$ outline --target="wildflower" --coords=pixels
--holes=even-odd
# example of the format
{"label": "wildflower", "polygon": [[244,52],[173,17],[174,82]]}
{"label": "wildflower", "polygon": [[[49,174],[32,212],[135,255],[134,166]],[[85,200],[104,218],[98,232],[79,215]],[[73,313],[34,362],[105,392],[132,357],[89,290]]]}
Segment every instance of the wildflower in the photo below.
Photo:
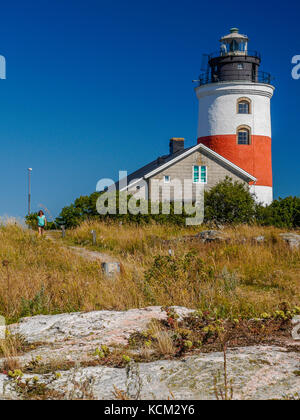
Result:
{"label": "wildflower", "polygon": [[266,319],[270,319],[271,317],[272,316],[268,313],[262,313],[261,316],[261,318]]}
{"label": "wildflower", "polygon": [[24,376],[22,375],[24,375],[22,371],[18,369],[17,369],[13,371],[10,371],[8,372],[8,376],[12,378],[20,378]]}
{"label": "wildflower", "polygon": [[110,350],[109,350],[108,346],[104,345],[101,345],[101,349],[105,356],[108,356],[110,354]]}
{"label": "wildflower", "polygon": [[104,352],[98,348],[97,348],[94,353],[94,356],[96,356],[100,358],[104,358],[105,356]]}
{"label": "wildflower", "polygon": [[184,346],[189,349],[193,347],[193,343],[189,340],[185,340],[184,342]]}
{"label": "wildflower", "polygon": [[300,307],[296,306],[293,308],[293,313],[296,315],[300,315]]}

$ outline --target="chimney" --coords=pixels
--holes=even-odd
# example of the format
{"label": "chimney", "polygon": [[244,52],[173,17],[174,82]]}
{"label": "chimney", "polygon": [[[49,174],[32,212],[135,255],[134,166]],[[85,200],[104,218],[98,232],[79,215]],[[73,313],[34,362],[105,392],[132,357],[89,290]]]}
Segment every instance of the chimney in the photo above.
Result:
{"label": "chimney", "polygon": [[184,149],[184,138],[171,138],[169,143],[170,153],[171,155],[180,151],[183,151]]}

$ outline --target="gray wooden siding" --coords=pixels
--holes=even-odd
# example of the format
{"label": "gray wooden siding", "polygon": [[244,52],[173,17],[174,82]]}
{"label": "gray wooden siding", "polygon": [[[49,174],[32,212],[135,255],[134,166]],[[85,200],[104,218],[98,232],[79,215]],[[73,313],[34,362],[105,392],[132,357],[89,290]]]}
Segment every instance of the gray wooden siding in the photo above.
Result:
{"label": "gray wooden siding", "polygon": [[[184,180],[190,180],[190,183],[188,187],[188,193],[193,200],[195,200],[196,194],[196,185],[192,184],[193,168],[194,165],[202,165],[207,167],[207,184],[204,185],[204,189],[208,190],[224,179],[227,176],[231,177],[234,181],[244,182],[243,183],[248,184],[248,182],[238,173],[222,162],[206,154],[202,151],[195,151],[194,153],[181,160],[155,175],[149,179],[149,197],[150,199],[153,192],[154,185],[152,181],[160,181],[160,185],[163,185],[164,176],[167,175],[171,177],[171,182],[177,179],[184,185]],[[169,194],[171,195],[171,199],[175,199],[172,190],[175,189],[171,187],[170,193],[167,188],[160,188],[159,200],[163,201],[168,199]]]}

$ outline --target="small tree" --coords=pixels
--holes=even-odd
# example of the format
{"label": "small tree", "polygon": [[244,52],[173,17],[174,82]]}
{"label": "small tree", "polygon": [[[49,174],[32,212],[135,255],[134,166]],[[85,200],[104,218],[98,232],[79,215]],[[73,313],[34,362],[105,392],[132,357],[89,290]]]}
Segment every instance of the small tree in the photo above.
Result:
{"label": "small tree", "polygon": [[222,223],[248,223],[254,219],[256,205],[254,197],[250,192],[248,186],[237,181],[233,182],[231,178],[226,177],[224,181],[220,182],[209,191],[205,193],[205,221],[214,221]]}
{"label": "small tree", "polygon": [[32,229],[37,229],[38,220],[37,218],[38,214],[36,213],[30,213],[30,214],[25,216],[25,222],[28,227]]}

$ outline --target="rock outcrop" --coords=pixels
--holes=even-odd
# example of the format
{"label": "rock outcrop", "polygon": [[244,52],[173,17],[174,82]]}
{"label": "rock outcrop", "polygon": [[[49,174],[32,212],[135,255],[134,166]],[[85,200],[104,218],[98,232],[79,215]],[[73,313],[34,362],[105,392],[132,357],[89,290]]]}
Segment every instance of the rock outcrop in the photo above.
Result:
{"label": "rock outcrop", "polygon": [[[32,362],[38,356],[44,363],[56,360],[73,361],[71,368],[63,370],[56,369],[50,373],[24,375],[23,380],[35,377],[39,383],[46,384],[48,388],[63,395],[65,399],[82,398],[82,389],[95,399],[116,399],[116,392],[122,392],[129,399],[216,399],[215,379],[219,387],[223,388],[223,354],[218,352],[191,354],[186,355],[182,358],[154,361],[147,363],[138,363],[131,362],[125,367],[117,368],[99,365],[91,366],[82,362],[94,357],[93,352],[102,344],[118,346],[126,345],[131,333],[145,331],[149,323],[153,318],[161,320],[166,318],[166,313],[159,307],[151,307],[143,309],[134,309],[126,311],[104,311],[64,314],[49,316],[38,316],[24,319],[18,324],[10,326],[11,334],[21,334],[30,344],[40,346],[19,357],[19,361],[24,364]],[[227,354],[228,376],[232,381],[233,399],[280,399],[287,395],[300,394],[300,356],[299,347],[291,338],[292,347],[275,345],[262,345],[229,349]],[[13,379],[4,374],[0,374],[0,399],[16,398],[23,398],[15,388]],[[174,307],[180,318],[190,314],[192,310],[182,307]],[[50,379],[56,374],[55,380]]]}
{"label": "rock outcrop", "polygon": [[197,236],[205,243],[218,241],[216,242],[224,241],[227,239],[225,234],[221,231],[219,230],[208,230],[200,232]]}
{"label": "rock outcrop", "polygon": [[[223,353],[211,353],[192,356],[179,360],[165,360],[148,363],[131,364],[126,368],[114,368],[102,366],[73,369],[61,372],[60,377],[49,385],[50,388],[63,394],[66,399],[77,397],[82,398],[81,391],[75,384],[88,384],[88,392],[96,399],[115,399],[116,390],[122,391],[130,399],[177,399],[210,400],[216,399],[214,382],[217,377],[218,387],[223,387]],[[279,347],[271,346],[256,346],[228,350],[227,356],[228,376],[232,383],[233,399],[279,399],[296,394],[300,394],[300,379],[299,375],[300,361],[300,355],[296,352],[290,352]],[[0,393],[3,398],[19,398],[11,385],[11,380],[0,374]],[[49,375],[38,375],[39,381],[47,383]],[[25,375],[24,380],[33,376]]]}
{"label": "rock outcrop", "polygon": [[299,248],[300,240],[300,235],[295,233],[292,233],[288,232],[290,233],[281,233],[280,236],[290,247],[292,249],[297,249]]}
{"label": "rock outcrop", "polygon": [[[123,346],[128,344],[128,340],[131,334],[144,331],[152,319],[162,320],[166,318],[166,312],[162,311],[160,307],[154,306],[141,309],[133,309],[126,311],[111,311],[107,310],[82,313],[72,313],[53,315],[41,315],[33,317],[24,318],[17,324],[11,325],[9,328],[12,334],[20,334],[29,344],[41,344],[38,348],[22,358],[25,361],[37,356],[41,357],[43,361],[49,361],[50,358],[57,359],[57,358],[79,362],[88,358],[89,354],[102,344],[109,345],[119,345]],[[193,312],[193,310],[181,307],[174,307],[177,313],[180,317],[184,317]]]}

